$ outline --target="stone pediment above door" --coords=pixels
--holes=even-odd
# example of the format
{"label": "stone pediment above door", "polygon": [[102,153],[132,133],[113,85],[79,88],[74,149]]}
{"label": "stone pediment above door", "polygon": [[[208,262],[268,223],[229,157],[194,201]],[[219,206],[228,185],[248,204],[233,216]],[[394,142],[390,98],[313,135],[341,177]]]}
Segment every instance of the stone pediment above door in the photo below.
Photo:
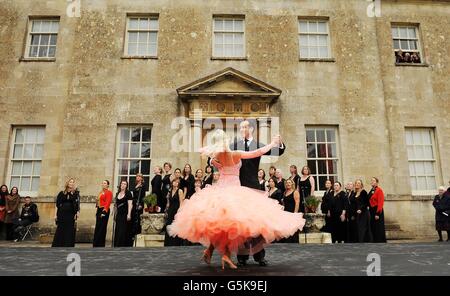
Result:
{"label": "stone pediment above door", "polygon": [[209,116],[225,117],[232,116],[269,116],[270,106],[278,99],[282,91],[256,78],[241,72],[233,68],[226,68],[226,69],[197,80],[177,89],[179,98],[186,106],[189,112],[188,116],[191,117],[192,113],[195,109],[200,109],[204,115]]}

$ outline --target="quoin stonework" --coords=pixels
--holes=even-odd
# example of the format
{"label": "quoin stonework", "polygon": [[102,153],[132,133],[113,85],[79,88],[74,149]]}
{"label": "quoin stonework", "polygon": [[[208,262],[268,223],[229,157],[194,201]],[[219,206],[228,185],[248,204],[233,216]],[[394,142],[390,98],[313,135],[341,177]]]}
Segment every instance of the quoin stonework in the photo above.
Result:
{"label": "quoin stonework", "polygon": [[[196,169],[206,164],[193,149],[208,138],[208,133],[217,123],[233,129],[229,119],[252,118],[258,126],[258,136],[270,142],[270,134],[280,133],[287,146],[286,153],[278,159],[264,159],[262,167],[266,169],[273,163],[287,175],[290,164],[311,166],[320,190],[326,177],[347,183],[361,177],[368,188],[371,176],[377,176],[386,194],[385,215],[389,238],[414,238],[434,235],[434,210],[431,203],[439,185],[447,186],[450,179],[450,69],[450,1],[367,1],[363,0],[221,1],[114,0],[48,1],[1,0],[0,6],[0,183],[19,186],[22,195],[33,195],[39,207],[41,219],[38,225],[44,232],[54,227],[54,200],[68,176],[75,177],[82,196],[79,239],[88,238],[95,224],[95,201],[102,180],[109,179],[115,189],[120,178],[132,178],[140,170],[148,180],[153,176],[152,167],[169,161],[176,167],[189,163]],[[174,139],[181,126],[187,130],[189,148],[180,152]]]}

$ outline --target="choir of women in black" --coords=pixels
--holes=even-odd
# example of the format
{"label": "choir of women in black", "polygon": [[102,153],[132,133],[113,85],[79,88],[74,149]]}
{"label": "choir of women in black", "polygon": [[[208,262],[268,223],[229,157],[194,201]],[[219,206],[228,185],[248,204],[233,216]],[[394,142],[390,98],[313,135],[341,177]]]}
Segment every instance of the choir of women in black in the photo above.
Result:
{"label": "choir of women in black", "polygon": [[322,198],[321,207],[321,211],[325,216],[325,224],[321,230],[323,232],[331,232],[330,208],[330,202],[334,195],[334,192],[332,187],[333,185],[331,181],[326,179],[325,184],[325,190],[324,194]]}
{"label": "choir of women in black", "polygon": [[79,201],[80,197],[79,192],[76,188],[75,181],[74,179],[70,179],[66,182],[64,190],[59,193],[56,199],[56,209],[55,220],[57,227],[53,240],[52,247],[74,247],[75,243],[76,227],[75,223],[79,216]]}
{"label": "choir of women in black", "polygon": [[374,177],[371,180],[371,184],[372,188],[368,194],[369,201],[370,207],[370,216],[371,230],[373,237],[373,242],[378,243],[385,243],[386,241],[385,227],[384,216],[384,208],[383,210],[384,202],[384,193],[382,189],[378,186],[379,182],[378,178]]}
{"label": "choir of women in black", "polygon": [[339,242],[344,242],[347,237],[347,229],[346,212],[348,208],[348,203],[345,192],[342,190],[342,186],[340,182],[334,182],[334,192],[332,197],[329,202],[329,209],[330,227],[332,239],[332,243]]}
{"label": "choir of women in black", "polygon": [[350,205],[349,216],[353,218],[351,218],[350,223],[355,223],[355,228],[350,227],[350,239],[354,238],[352,242],[357,242],[361,243],[366,242],[372,242],[373,240],[370,225],[369,202],[368,194],[364,188],[362,180],[359,179],[354,182],[354,190],[349,198]]}
{"label": "choir of women in black", "polygon": [[166,198],[167,197],[163,196],[162,189],[162,171],[161,167],[157,166],[155,166],[154,171],[154,176],[151,181],[151,193],[156,195],[157,197],[157,206],[161,209],[165,208],[166,200]]}
{"label": "choir of women in black", "polygon": [[[184,193],[180,186],[180,178],[175,178],[171,184],[171,189],[169,192],[169,198],[167,207],[167,211],[166,226],[171,225],[174,220],[175,216],[183,202],[184,198]],[[181,246],[185,244],[183,239],[176,237],[170,237],[166,230],[165,237],[164,246]]]}
{"label": "choir of women in black", "polygon": [[268,179],[268,197],[276,200],[281,204],[283,204],[282,199],[283,201],[283,192],[280,191],[276,186],[276,179],[273,177]]}
{"label": "choir of women in black", "polygon": [[113,235],[113,247],[128,247],[132,246],[133,242],[131,233],[132,233],[132,221],[133,198],[132,193],[128,189],[128,182],[124,180],[120,183],[119,189],[115,196],[114,214]]}
{"label": "choir of women in black", "polygon": [[102,189],[97,199],[96,209],[97,207],[96,216],[96,223],[94,232],[93,247],[105,247],[106,236],[107,232],[107,227],[109,219],[110,213],[110,205],[112,201],[112,193],[109,189],[110,182],[107,180],[102,181]]}
{"label": "choir of women in black", "polygon": [[435,196],[433,202],[433,206],[435,209],[435,226],[439,236],[438,242],[443,242],[442,231],[447,231],[447,241],[450,241],[450,187],[445,191],[444,187],[439,187],[439,194]]}
{"label": "choir of women in black", "polygon": [[[289,179],[285,181],[285,185],[286,189],[283,195],[283,197],[282,202],[284,206],[284,210],[293,213],[298,213],[300,209],[300,195],[298,191],[296,190],[295,185],[292,180]],[[280,242],[289,243],[299,243],[299,232],[297,232],[293,235],[285,239],[280,240]]]}

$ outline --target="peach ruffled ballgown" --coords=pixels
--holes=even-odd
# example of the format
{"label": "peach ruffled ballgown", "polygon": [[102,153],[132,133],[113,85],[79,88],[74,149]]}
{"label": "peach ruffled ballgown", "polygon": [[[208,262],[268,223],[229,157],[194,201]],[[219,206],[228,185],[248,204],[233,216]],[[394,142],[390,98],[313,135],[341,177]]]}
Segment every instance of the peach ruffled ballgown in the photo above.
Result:
{"label": "peach ruffled ballgown", "polygon": [[[227,250],[233,253],[244,254],[253,254],[258,252],[266,245],[275,240],[291,236],[303,228],[305,221],[302,213],[292,213],[284,211],[277,201],[268,197],[265,192],[240,185],[239,172],[241,161],[233,166],[219,168],[220,177],[217,183],[194,194],[189,200],[185,200],[175,216],[175,221],[168,227],[169,235],[177,236],[195,243],[198,242],[207,247],[212,244],[223,255]],[[252,243],[248,244],[251,239]]]}

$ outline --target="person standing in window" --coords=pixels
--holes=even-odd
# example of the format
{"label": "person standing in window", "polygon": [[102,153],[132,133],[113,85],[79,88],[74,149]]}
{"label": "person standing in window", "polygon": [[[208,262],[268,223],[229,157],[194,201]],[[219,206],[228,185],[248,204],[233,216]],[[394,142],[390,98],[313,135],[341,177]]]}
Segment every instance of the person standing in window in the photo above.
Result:
{"label": "person standing in window", "polygon": [[346,238],[346,228],[347,230],[346,221],[346,212],[348,208],[348,203],[346,199],[345,193],[342,189],[342,186],[340,182],[334,182],[334,190],[333,197],[331,198],[329,207],[330,215],[331,228],[332,242],[336,243],[344,242]]}
{"label": "person standing in window", "polygon": [[182,177],[186,184],[187,185],[186,190],[184,193],[185,194],[185,198],[189,199],[193,194],[195,190],[195,179],[192,173],[192,169],[190,164],[186,164],[183,171],[183,175]]}
{"label": "person standing in window", "polygon": [[323,232],[331,232],[331,223],[332,225],[330,218],[331,214],[330,213],[330,206],[331,200],[334,196],[334,192],[332,186],[333,186],[331,180],[327,179],[325,182],[325,190],[324,194],[322,198],[321,206],[321,211],[325,216],[325,224],[321,230]]}
{"label": "person standing in window", "polygon": [[355,189],[354,194],[350,203],[354,203],[356,221],[357,237],[357,242],[372,242],[373,240],[370,225],[369,203],[368,194],[364,188],[362,180],[357,179],[354,184]]}
{"label": "person standing in window", "polygon": [[5,226],[4,222],[6,214],[6,200],[8,195],[9,195],[8,191],[8,187],[6,185],[2,185],[0,188],[0,240],[2,240],[6,238],[6,233]]}
{"label": "person standing in window", "polygon": [[370,214],[371,230],[373,237],[373,241],[376,243],[385,243],[386,241],[385,227],[384,216],[384,208],[383,210],[384,202],[384,193],[382,189],[378,186],[379,182],[378,178],[374,177],[371,180],[371,184],[372,188],[368,195],[370,206]]}
{"label": "person standing in window", "polygon": [[208,185],[212,185],[213,175],[213,167],[209,165],[208,164],[205,168],[205,174],[202,180],[202,188],[205,188],[207,184]]}
{"label": "person standing in window", "polygon": [[75,247],[76,226],[75,223],[79,216],[79,192],[76,187],[75,180],[72,178],[66,181],[64,190],[59,193],[56,199],[56,209],[55,220],[57,227],[53,240],[52,247]]}
{"label": "person standing in window", "polygon": [[162,179],[162,188],[161,192],[162,196],[161,211],[163,213],[165,212],[167,201],[167,196],[170,189],[171,179],[172,175],[171,171],[172,167],[171,163],[167,162],[163,165],[165,173],[165,174],[163,178]]}
{"label": "person standing in window", "polygon": [[16,187],[12,187],[10,193],[6,198],[6,214],[5,218],[6,230],[6,239],[9,240],[14,240],[14,222],[18,217],[19,219],[19,212],[20,196],[18,192],[18,188]]}
{"label": "person standing in window", "polygon": [[131,236],[132,229],[132,222],[133,198],[132,193],[128,189],[128,183],[126,180],[122,180],[120,184],[118,192],[116,193],[115,200],[114,214],[113,245],[115,247],[129,247],[130,245],[129,241]]}
{"label": "person standing in window", "polygon": [[260,188],[259,189],[263,191],[267,191],[267,183],[265,179],[265,171],[263,169],[259,169],[258,172],[258,180]]}
{"label": "person standing in window", "polygon": [[439,189],[438,195],[436,195],[433,201],[433,206],[436,210],[435,217],[435,226],[439,236],[439,242],[443,242],[442,231],[447,231],[447,241],[450,241],[450,186],[446,193],[444,186],[440,186]]}
{"label": "person standing in window", "polygon": [[159,208],[159,212],[162,209],[166,202],[166,198],[163,196],[162,191],[163,184],[162,183],[162,168],[159,166],[155,166],[154,171],[154,176],[151,181],[151,193],[156,194],[157,198],[157,205]]}
{"label": "person standing in window", "polygon": [[93,247],[105,247],[105,243],[108,223],[110,212],[110,205],[112,201],[113,194],[109,189],[110,182],[107,180],[102,181],[102,189],[98,196],[97,201],[96,223],[94,232]]}

